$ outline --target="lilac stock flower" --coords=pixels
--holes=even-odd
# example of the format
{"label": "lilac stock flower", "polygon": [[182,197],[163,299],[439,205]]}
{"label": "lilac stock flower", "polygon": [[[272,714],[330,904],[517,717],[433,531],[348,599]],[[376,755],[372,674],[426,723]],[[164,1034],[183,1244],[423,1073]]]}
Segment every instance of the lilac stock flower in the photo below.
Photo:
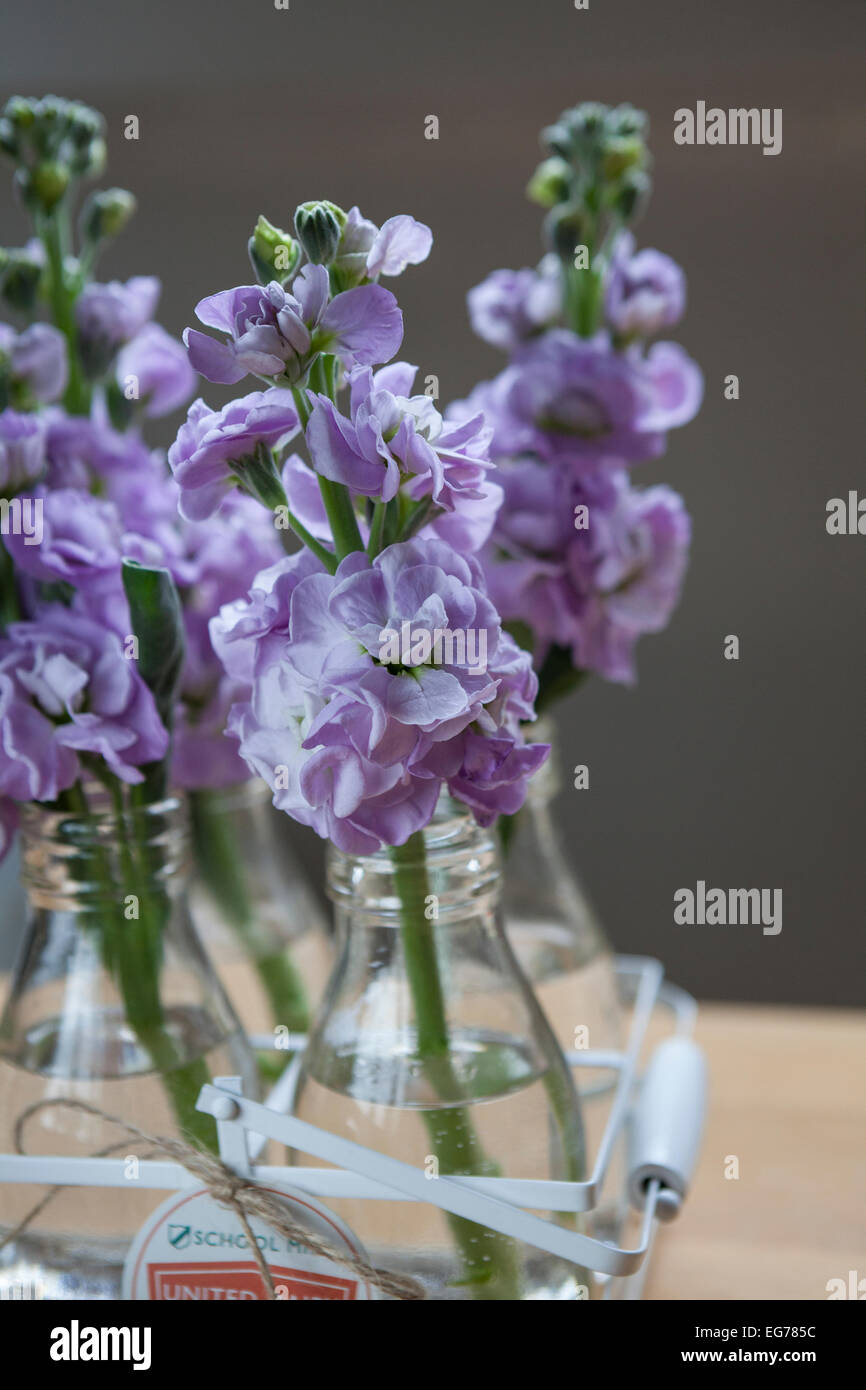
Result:
{"label": "lilac stock flower", "polygon": [[127,783],[141,782],[140,766],[164,757],[169,737],[159,718],[152,694],[140,677],[135,662],[125,658],[119,637],[85,616],[58,604],[44,608],[35,620],[11,624],[0,643],[0,793],[17,801],[52,800],[77,780],[81,772],[79,755],[89,754],[104,759],[110,770]]}
{"label": "lilac stock flower", "polygon": [[605,313],[608,322],[619,335],[628,338],[635,336],[648,337],[677,323],[685,310],[686,288],[685,277],[680,267],[668,256],[654,249],[644,249],[634,254],[634,235],[625,231],[618,239],[614,249],[605,294]]}
{"label": "lilac stock flower", "polygon": [[253,456],[259,445],[270,449],[290,439],[299,429],[299,420],[291,390],[271,387],[232,401],[221,410],[213,411],[200,398],[190,406],[187,417],[168,453],[168,461],[180,489],[180,512],[189,521],[204,520],[218,509],[227,493],[236,484],[235,467]]}
{"label": "lilac stock flower", "polygon": [[73,487],[88,489],[95,484],[102,486],[118,476],[134,472],[148,473],[153,465],[151,452],[135,433],[121,434],[99,417],[68,416],[61,409],[53,408],[44,413],[46,437],[45,448],[47,461],[46,486],[62,488]]}
{"label": "lilac stock flower", "polygon": [[678,600],[688,560],[691,526],[682,498],[666,486],[655,486],[642,491],[630,488],[623,477],[614,510],[602,515],[585,562],[576,549],[569,558],[574,583],[587,583],[588,592],[575,645],[576,665],[598,672],[610,680],[630,683],[635,680],[633,648],[639,636],[660,631],[667,625]]}
{"label": "lilac stock flower", "polygon": [[339,282],[349,284],[359,284],[364,278],[375,279],[380,275],[393,276],[401,274],[409,264],[418,264],[428,257],[432,244],[432,234],[430,228],[407,215],[398,215],[387,220],[381,228],[362,216],[356,205],[348,213],[341,235],[333,266]]}
{"label": "lilac stock flower", "polygon": [[318,396],[305,434],[315,470],[322,476],[347,485],[354,493],[390,502],[403,484],[404,493],[415,501],[428,497],[447,513],[456,511],[463,500],[478,501],[485,498],[485,475],[490,465],[487,450],[491,434],[480,413],[457,422],[444,419],[427,395],[409,395],[417,369],[400,361],[373,372],[365,368],[349,374],[351,419],[343,415],[326,396]]}
{"label": "lilac stock flower", "polygon": [[552,645],[570,650],[575,666],[618,682],[631,683],[635,677],[633,650],[639,635],[660,631],[669,620],[678,598],[688,558],[690,523],[681,498],[665,486],[639,490],[630,487],[625,471],[603,467],[576,480],[565,470],[522,459],[500,470],[505,494],[493,541],[484,554],[489,591],[505,622],[519,622],[529,629],[534,639],[536,664],[540,666]]}
{"label": "lilac stock flower", "polygon": [[96,589],[116,584],[120,571],[122,529],[119,515],[113,503],[77,489],[38,490],[42,505],[42,538],[38,545],[28,544],[26,536],[11,533],[5,537],[5,545],[19,572],[46,583],[64,582],[80,589]]}
{"label": "lilac stock flower", "polygon": [[322,350],[337,355],[346,367],[387,361],[398,350],[403,334],[402,316],[392,293],[376,285],[363,285],[339,294],[329,301],[329,279],[324,265],[306,265],[294,279],[290,292],[275,281],[265,287],[253,285],[220,292],[201,300],[195,310],[201,323],[228,335],[225,343],[189,327],[183,335],[193,367],[211,382],[235,384],[249,373],[293,383],[300,379],[313,357]]}
{"label": "lilac stock flower", "polygon": [[[478,484],[478,495],[470,497],[463,493],[453,511],[434,511],[432,518],[423,525],[418,533],[419,537],[445,541],[461,554],[474,554],[488,541],[503,497],[501,486],[489,476],[484,476]],[[316,540],[330,543],[332,538],[330,525],[315,472],[295,453],[284,460],[282,480],[290,510]],[[369,535],[369,528],[362,517],[358,526],[365,544]]]}
{"label": "lilac stock flower", "polygon": [[514,351],[525,341],[556,322],[561,315],[562,301],[561,271],[556,257],[546,257],[536,270],[527,268],[517,271],[503,269],[492,272],[486,279],[468,292],[467,301],[472,329],[485,341],[507,352]]}
{"label": "lilac stock flower", "polygon": [[214,650],[209,633],[209,620],[225,606],[245,597],[262,565],[285,556],[271,517],[254,499],[232,493],[217,516],[202,524],[191,524],[179,529],[184,545],[182,561],[172,564],[179,585],[184,619],[186,647],[179,703],[175,711],[172,772],[176,785],[187,788],[218,787],[245,780],[250,772],[240,758],[235,741],[223,737],[231,705],[249,697],[248,681],[228,675]]}
{"label": "lilac stock flower", "polygon": [[144,403],[144,414],[149,417],[158,417],[166,414],[189,401],[196,388],[197,377],[182,343],[171,337],[158,323],[148,323],[123,347],[118,356],[115,369],[115,378],[122,390],[132,380],[136,388],[136,397]]}
{"label": "lilac stock flower", "polygon": [[311,575],[325,572],[321,562],[306,548],[282,558],[256,575],[246,596],[225,604],[210,622],[210,635],[213,648],[229,676],[250,686],[254,678],[258,659],[264,642],[275,638],[277,655],[282,643],[288,641],[291,598],[300,581]]}
{"label": "lilac stock flower", "polygon": [[140,275],[124,283],[116,281],[105,284],[94,282],[85,285],[76,303],[76,316],[80,351],[89,375],[97,376],[104,372],[118,349],[133,338],[152,319],[159,297],[161,287],[158,278]]}
{"label": "lilac stock flower", "polygon": [[483,409],[495,432],[490,454],[495,458],[532,454],[546,461],[568,463],[578,470],[594,466],[605,456],[632,462],[658,457],[665,448],[667,430],[692,420],[699,407],[703,390],[700,370],[681,348],[671,343],[656,343],[645,356],[636,349],[616,353],[604,332],[585,340],[566,330],[554,330],[523,347],[498,377],[478,388],[463,406],[465,413]]}
{"label": "lilac stock flower", "polygon": [[65,392],[68,376],[68,364],[65,339],[62,333],[52,325],[34,322],[19,334],[10,325],[0,324],[0,359],[7,357],[13,382],[21,384],[37,402],[48,403],[57,399]]}
{"label": "lilac stock flower", "polygon": [[408,266],[422,263],[429,255],[432,245],[432,233],[429,227],[407,215],[398,215],[388,219],[376,233],[367,257],[366,272],[370,280],[382,275],[393,277],[400,275]]}
{"label": "lilac stock flower", "polygon": [[[273,788],[275,804],[349,852],[367,852],[383,844],[400,844],[430,819],[444,781],[481,816],[492,818],[504,805],[522,801],[527,777],[547,752],[543,747],[527,756],[508,757],[521,743],[517,720],[531,716],[535,682],[529,660],[501,630],[498,615],[483,590],[480,568],[439,541],[416,541],[387,548],[372,562],[361,552],[346,557],[333,577],[309,555],[287,557],[255,581],[249,602],[229,605],[211,625],[212,639],[230,674],[252,679],[252,699],[232,710],[230,729],[240,741],[241,756]],[[465,635],[465,647],[445,648],[442,661],[430,662],[437,632]],[[491,740],[483,752],[475,741]]]}
{"label": "lilac stock flower", "polygon": [[45,467],[46,428],[43,419],[38,416],[8,409],[0,413],[0,496],[10,497],[35,481],[40,477]]}

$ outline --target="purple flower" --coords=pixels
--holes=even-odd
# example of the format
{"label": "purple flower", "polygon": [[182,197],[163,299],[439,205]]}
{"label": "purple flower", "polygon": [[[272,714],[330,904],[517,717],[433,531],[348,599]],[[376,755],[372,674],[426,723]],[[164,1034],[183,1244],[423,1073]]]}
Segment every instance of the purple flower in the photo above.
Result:
{"label": "purple flower", "polygon": [[320,350],[336,354],[347,367],[386,361],[397,351],[403,336],[402,316],[392,293],[375,285],[364,285],[329,298],[328,271],[321,265],[306,265],[294,279],[290,292],[275,281],[266,286],[244,286],[207,297],[195,307],[199,321],[228,335],[228,341],[221,342],[193,329],[185,329],[184,338],[193,367],[210,381],[232,385],[250,373],[293,383],[299,380]]}
{"label": "purple flower", "polygon": [[521,349],[500,376],[477,389],[463,407],[467,412],[481,408],[495,431],[490,453],[496,458],[532,454],[544,460],[568,463],[577,469],[596,466],[604,456],[631,462],[658,457],[665,448],[667,430],[690,421],[700,406],[703,379],[697,366],[677,344],[658,343],[644,356],[635,348],[622,353],[613,350],[605,333],[586,341],[566,330],[554,330]]}
{"label": "purple flower", "polygon": [[210,622],[210,635],[213,647],[225,669],[232,678],[248,685],[252,683],[257,660],[263,649],[263,644],[273,638],[278,652],[281,644],[288,640],[291,599],[297,585],[309,575],[324,573],[323,565],[309,550],[303,549],[281,559],[256,575],[251,585],[248,596],[225,604]]}
{"label": "purple flower", "polygon": [[132,278],[124,284],[116,281],[105,284],[94,282],[85,285],[75,306],[80,351],[89,374],[94,377],[103,374],[118,349],[133,338],[153,316],[161,289],[159,280],[154,277],[143,276]]}
{"label": "purple flower", "polygon": [[[452,511],[435,511],[433,517],[418,532],[420,537],[445,541],[461,554],[475,553],[488,541],[502,501],[502,487],[487,475],[478,481],[478,496],[471,497],[463,493]],[[330,543],[332,538],[330,525],[315,472],[295,453],[284,460],[282,480],[290,510],[315,539]],[[362,517],[358,527],[366,545],[370,530]]]}
{"label": "purple flower", "polygon": [[[252,699],[233,708],[229,726],[248,765],[274,789],[274,804],[349,852],[370,852],[382,843],[399,844],[429,821],[444,781],[486,818],[523,797],[531,763],[546,752],[507,760],[520,743],[519,718],[531,717],[534,682],[529,660],[501,630],[498,615],[484,592],[480,568],[440,541],[415,541],[387,548],[372,563],[363,552],[347,556],[333,577],[310,558],[287,557],[258,579],[248,604],[231,604],[211,625],[212,640],[231,673],[252,679]],[[473,739],[502,741],[482,755]]]}
{"label": "purple flower", "polygon": [[38,490],[42,503],[42,539],[38,545],[28,545],[24,535],[8,534],[5,544],[19,572],[46,583],[64,582],[81,589],[95,589],[116,586],[120,573],[122,528],[117,510],[112,503],[76,489]]}
{"label": "purple flower", "polygon": [[399,215],[390,219],[380,228],[363,217],[356,205],[349,211],[341,235],[333,267],[338,283],[345,286],[358,284],[366,278],[375,279],[380,275],[395,276],[401,274],[409,264],[418,264],[428,257],[432,244],[432,233],[427,226],[406,215]]}
{"label": "purple flower", "polygon": [[668,488],[632,489],[625,472],[604,467],[575,479],[566,470],[523,459],[500,470],[505,496],[492,542],[484,555],[489,591],[505,621],[525,624],[534,639],[536,666],[542,664],[552,644],[570,650],[574,665],[620,683],[635,679],[633,648],[640,634],[661,630],[668,622],[677,601],[687,563],[690,525],[682,499]]}
{"label": "purple flower", "polygon": [[[289,509],[314,538],[332,544],[332,534],[316,472],[297,454],[289,454],[283,464],[281,477]],[[368,536],[368,529],[362,517],[358,522],[360,532],[366,544]]]}
{"label": "purple flower", "polygon": [[248,682],[228,675],[212,647],[208,622],[225,606],[245,597],[263,563],[285,557],[272,517],[252,499],[236,493],[229,496],[217,516],[202,524],[190,524],[179,529],[184,546],[182,562],[171,564],[178,580],[185,624],[186,651],[179,703],[175,711],[172,765],[174,784],[187,788],[219,787],[246,779],[250,772],[239,756],[236,743],[224,737],[230,706],[249,697]]}
{"label": "purple flower", "polygon": [[381,275],[392,277],[402,274],[408,265],[418,264],[426,260],[432,246],[432,233],[429,227],[407,215],[398,215],[388,219],[376,233],[369,251],[366,263],[366,274],[371,280]]}
{"label": "purple flower", "polygon": [[0,496],[11,497],[41,476],[45,466],[45,454],[46,432],[43,418],[34,415],[21,413],[8,409],[0,413]]}
{"label": "purple flower", "polygon": [[174,719],[171,772],[173,785],[186,790],[216,789],[233,785],[250,779],[250,769],[240,756],[235,741],[225,736],[230,711],[246,693],[223,676],[213,690],[206,704],[199,706],[181,700],[176,707]]}
{"label": "purple flower", "polygon": [[254,455],[258,446],[273,448],[291,438],[300,426],[291,390],[271,387],[232,401],[220,411],[211,410],[200,398],[190,406],[187,417],[168,453],[168,460],[180,489],[180,511],[190,521],[202,521],[217,510],[226,494],[236,483],[235,468]]}
{"label": "purple flower", "polygon": [[123,474],[134,472],[149,473],[153,466],[153,457],[150,450],[135,433],[120,434],[98,416],[92,418],[66,415],[61,409],[53,408],[44,413],[45,449],[47,461],[46,485],[52,488],[74,487],[88,489],[95,485],[102,487],[111,480]]}
{"label": "purple flower", "polygon": [[472,328],[483,340],[507,352],[515,350],[525,341],[556,322],[561,315],[562,299],[561,273],[556,257],[546,257],[537,269],[507,270],[493,271],[485,280],[468,292],[467,301]]}
{"label": "purple flower", "polygon": [[168,413],[189,401],[196,387],[197,377],[182,344],[171,336],[158,324],[150,323],[145,325],[118,355],[115,370],[116,381],[122,389],[127,389],[131,378],[137,392],[135,398],[143,401],[145,416],[158,417]]}
{"label": "purple flower", "polygon": [[68,376],[68,367],[65,338],[61,332],[51,325],[40,323],[33,323],[19,334],[7,324],[0,324],[0,359],[8,356],[11,375],[14,382],[23,386],[34,400],[41,403],[52,402],[62,395],[66,387]]}
{"label": "purple flower", "polygon": [[416,501],[428,496],[439,507],[448,512],[458,512],[463,500],[479,501],[490,497],[484,489],[490,433],[481,414],[458,421],[445,420],[427,395],[409,395],[417,369],[405,363],[394,363],[374,373],[364,368],[350,374],[350,420],[326,396],[318,396],[305,434],[315,470],[324,477],[347,485],[353,492],[390,502],[403,484],[404,494]]}
{"label": "purple flower", "polygon": [[635,336],[648,337],[677,323],[684,313],[686,294],[685,277],[680,267],[667,255],[652,249],[644,249],[634,255],[634,236],[626,231],[618,238],[612,259],[605,295],[605,311],[608,322],[619,335],[629,338]]}
{"label": "purple flower", "polygon": [[623,477],[614,509],[600,517],[585,558],[575,548],[569,557],[569,569],[576,585],[586,588],[586,598],[574,644],[575,663],[580,667],[599,672],[607,679],[631,684],[636,678],[633,650],[637,639],[643,634],[661,631],[667,625],[678,600],[688,560],[691,524],[682,499],[665,485],[642,490],[631,489]]}
{"label": "purple flower", "polygon": [[79,755],[89,754],[104,759],[111,771],[127,783],[141,782],[140,766],[164,757],[169,737],[158,716],[151,693],[140,677],[134,661],[125,658],[119,637],[83,615],[59,604],[46,607],[34,621],[11,624],[0,643],[0,793],[18,801],[53,800],[80,777]]}

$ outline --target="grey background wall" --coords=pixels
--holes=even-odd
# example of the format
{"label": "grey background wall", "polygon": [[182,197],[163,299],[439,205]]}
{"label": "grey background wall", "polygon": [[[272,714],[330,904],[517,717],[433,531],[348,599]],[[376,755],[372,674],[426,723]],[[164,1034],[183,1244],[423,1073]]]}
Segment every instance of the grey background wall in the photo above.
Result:
{"label": "grey background wall", "polygon": [[[672,438],[668,457],[642,471],[646,482],[665,479],[684,492],[694,516],[694,558],[683,602],[669,631],[642,644],[636,691],[592,684],[561,712],[560,745],[566,765],[590,764],[590,790],[563,794],[558,813],[574,854],[618,948],[661,955],[681,982],[707,997],[863,1004],[865,537],[828,537],[824,527],[827,498],[865,487],[861,422],[864,99],[862,79],[863,8],[852,0],[728,0],[723,6],[687,0],[594,0],[581,12],[568,0],[295,0],[282,12],[269,0],[155,0],[132,6],[109,0],[43,0],[6,13],[0,63],[2,95],[53,90],[98,104],[109,116],[110,181],[135,190],[141,212],[103,269],[116,276],[156,271],[164,282],[162,321],[179,332],[200,295],[247,279],[245,240],[258,211],[286,224],[297,201],[325,195],[378,219],[405,210],[433,225],[433,258],[398,283],[406,320],[405,355],[439,377],[444,401],[500,367],[499,357],[471,336],[464,313],[464,292],[494,266],[531,264],[538,254],[538,218],[521,191],[537,159],[537,130],[575,100],[632,101],[652,116],[656,192],[640,238],[673,254],[688,269],[691,303],[679,337],[705,368],[708,397],[698,421]],[[676,147],[672,113],[697,102],[783,108],[783,151],[774,159],[751,147]],[[784,889],[783,930],[771,938],[755,927],[675,927],[672,894],[701,878],[714,885]],[[4,178],[0,184],[0,242],[15,244],[23,227]],[[122,119],[131,112],[140,117],[140,141],[124,141]],[[740,377],[740,401],[723,400],[725,374]],[[740,637],[740,661],[723,660],[723,638]],[[424,140],[424,117],[439,116],[439,142]]]}

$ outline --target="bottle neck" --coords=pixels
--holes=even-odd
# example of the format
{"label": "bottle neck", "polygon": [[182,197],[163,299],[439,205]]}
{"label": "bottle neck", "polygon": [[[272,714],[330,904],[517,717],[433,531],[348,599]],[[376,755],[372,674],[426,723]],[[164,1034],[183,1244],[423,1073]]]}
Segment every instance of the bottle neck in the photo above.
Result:
{"label": "bottle neck", "polygon": [[174,796],[139,805],[123,794],[116,802],[100,786],[83,786],[76,809],[62,812],[33,802],[20,807],[21,879],[32,906],[51,912],[122,911],[131,896],[176,896],[186,885],[188,866],[188,839],[186,805],[182,798]]}
{"label": "bottle neck", "polygon": [[211,809],[218,814],[233,815],[258,815],[272,804],[272,792],[262,778],[252,777],[243,781],[229,784],[223,787],[194,789],[189,794],[191,801],[206,801]]}
{"label": "bottle neck", "polygon": [[386,848],[369,855],[350,855],[329,846],[327,857],[326,892],[337,911],[338,925],[400,928],[405,922],[407,909],[443,926],[462,924],[496,915],[501,892],[500,864],[494,831],[479,827],[467,809],[444,795],[429,825],[406,845],[393,850]]}

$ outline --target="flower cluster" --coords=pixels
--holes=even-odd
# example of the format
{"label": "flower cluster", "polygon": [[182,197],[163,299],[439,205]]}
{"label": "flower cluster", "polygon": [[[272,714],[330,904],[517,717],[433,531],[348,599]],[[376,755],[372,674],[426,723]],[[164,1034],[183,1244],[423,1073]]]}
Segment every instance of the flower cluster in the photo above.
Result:
{"label": "flower cluster", "polygon": [[549,679],[561,690],[563,666],[625,683],[635,679],[633,647],[639,635],[664,628],[676,604],[687,561],[690,527],[682,500],[668,488],[634,489],[625,470],[664,453],[669,431],[690,421],[701,406],[702,378],[698,367],[675,342],[648,340],[679,322],[686,304],[683,272],[668,256],[651,249],[637,251],[629,224],[649,192],[643,116],[631,108],[609,109],[591,103],[565,113],[544,135],[550,153],[530,184],[530,195],[548,209],[546,231],[551,249],[535,270],[496,271],[468,294],[471,325],[482,338],[509,354],[509,363],[497,377],[478,386],[458,411],[467,418],[482,410],[492,431],[491,453],[504,497],[484,559],[490,590],[505,620],[533,651],[544,691]]}
{"label": "flower cluster", "polygon": [[485,555],[489,590],[505,622],[526,630],[541,668],[553,648],[567,652],[574,670],[597,672],[612,681],[630,683],[635,679],[634,646],[640,635],[660,631],[667,624],[678,599],[688,557],[691,524],[681,498],[667,486],[633,489],[624,469],[606,468],[576,477],[526,457],[502,469],[505,497],[496,532],[495,551]]}
{"label": "flower cluster", "polygon": [[[272,519],[250,498],[235,494],[207,528],[183,522],[178,511],[179,489],[163,456],[149,448],[142,427],[190,401],[198,378],[185,349],[154,320],[161,284],[151,276],[103,284],[89,277],[102,246],[120,230],[133,209],[132,196],[116,189],[90,194],[81,211],[79,257],[57,261],[58,246],[70,247],[69,195],[50,205],[47,170],[36,150],[54,149],[71,184],[83,172],[80,140],[96,138],[99,118],[72,103],[11,101],[0,120],[3,148],[27,168],[41,238],[21,250],[0,253],[0,291],[10,314],[33,320],[21,326],[0,321],[0,498],[4,499],[0,569],[0,854],[5,850],[19,800],[64,804],[76,785],[96,777],[139,786],[157,763],[177,786],[218,786],[250,775],[224,731],[230,706],[250,691],[228,677],[211,646],[207,623],[223,604],[245,593],[258,570],[284,553]],[[172,708],[162,708],[138,666],[138,635],[124,578],[124,561],[169,573],[180,599],[186,649]],[[56,322],[34,319],[44,303]]]}
{"label": "flower cluster", "polygon": [[490,477],[490,431],[481,412],[441,412],[429,395],[413,394],[416,367],[393,359],[402,340],[402,318],[395,297],[376,282],[426,258],[431,244],[430,230],[406,215],[389,219],[382,227],[330,203],[306,203],[297,208],[294,237],[260,218],[250,244],[251,262],[264,283],[215,294],[197,306],[199,320],[225,335],[222,341],[188,329],[186,339],[192,362],[208,378],[225,384],[253,375],[268,384],[215,411],[197,400],[169,453],[183,514],[203,527],[220,522],[240,490],[282,518],[303,542],[303,549],[261,569],[245,598],[226,603],[209,627],[230,683],[247,692],[231,709],[227,727],[248,766],[272,787],[275,805],[348,852],[402,844],[430,820],[443,787],[486,824],[523,803],[528,779],[547,753],[545,745],[524,743],[520,722],[532,719],[537,684],[529,658],[503,629],[473,552],[489,539],[503,491]]}
{"label": "flower cluster", "polygon": [[[536,683],[528,661],[505,631],[485,590],[479,564],[440,541],[417,539],[387,547],[371,560],[363,550],[349,554],[331,575],[308,550],[283,560],[257,577],[247,601],[228,605],[211,625],[212,637],[230,675],[252,683],[252,700],[234,706],[228,728],[239,738],[242,754],[274,790],[274,804],[348,852],[370,852],[382,844],[400,844],[430,820],[443,785],[485,824],[522,804],[527,779],[547,754],[544,745],[523,745],[519,721],[532,718]],[[439,632],[483,634],[484,670],[469,662],[466,651],[451,650],[440,665],[424,664],[410,651],[405,662],[384,660],[383,634],[400,631],[408,623],[416,650],[422,635]]]}

